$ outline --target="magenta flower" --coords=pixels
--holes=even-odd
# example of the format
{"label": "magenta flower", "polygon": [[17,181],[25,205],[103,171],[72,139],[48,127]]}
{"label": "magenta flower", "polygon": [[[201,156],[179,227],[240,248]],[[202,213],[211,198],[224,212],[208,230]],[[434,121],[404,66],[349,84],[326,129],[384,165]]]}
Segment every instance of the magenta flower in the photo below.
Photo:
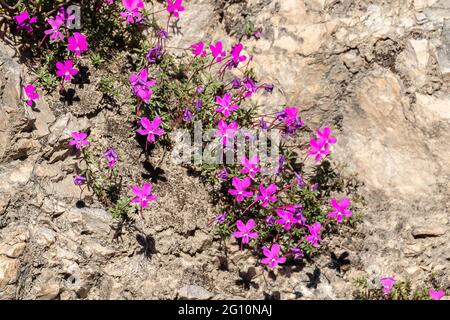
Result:
{"label": "magenta flower", "polygon": [[264,246],[262,250],[263,250],[263,253],[266,257],[262,259],[262,263],[269,266],[272,269],[281,264],[285,263],[286,259],[284,256],[279,257],[280,251],[281,249],[279,245],[275,243],[275,244],[272,245],[270,249]]}
{"label": "magenta flower", "polygon": [[298,116],[299,111],[297,107],[288,107],[290,108],[286,108],[281,112],[277,114],[277,119],[282,122],[285,126],[284,130],[284,134],[289,135],[294,134],[298,128],[303,127],[304,123],[302,119]]}
{"label": "magenta flower", "polygon": [[233,139],[235,135],[238,128],[238,125],[236,121],[234,121],[229,124],[228,125],[226,121],[222,120],[221,119],[218,123],[218,127],[217,134],[220,138],[221,136],[221,141],[222,145],[227,146],[229,145],[229,139]]}
{"label": "magenta flower", "polygon": [[229,180],[228,179],[228,174],[229,176],[228,172],[226,168],[225,168],[221,170],[217,173],[217,176],[220,180],[225,181]]}
{"label": "magenta flower", "polygon": [[192,121],[194,116],[193,114],[188,107],[186,107],[183,114],[183,121],[186,122],[190,122]]}
{"label": "magenta flower", "polygon": [[380,282],[383,288],[383,291],[385,295],[389,295],[390,294],[392,289],[396,282],[396,281],[394,278],[390,277],[382,277],[381,279],[380,277]]}
{"label": "magenta flower", "polygon": [[328,144],[326,144],[324,140],[320,139],[318,139],[310,138],[310,148],[307,153],[314,156],[316,161],[321,162],[322,158],[329,154],[329,148]]}
{"label": "magenta flower", "polygon": [[285,230],[288,231],[291,229],[291,224],[295,224],[299,221],[294,217],[294,212],[286,210],[280,209],[280,208],[276,210],[276,211],[280,218],[275,221],[276,224],[282,225]]}
{"label": "magenta flower", "polygon": [[347,209],[350,205],[350,200],[346,197],[344,197],[339,203],[336,199],[336,198],[331,199],[330,203],[334,211],[330,212],[329,212],[327,216],[332,218],[336,218],[337,222],[340,223],[343,221],[343,217],[350,217],[352,213],[351,211]]}
{"label": "magenta flower", "polygon": [[273,195],[277,192],[277,186],[274,184],[270,184],[266,189],[262,183],[260,185],[260,195],[257,196],[256,200],[258,201],[262,201],[262,206],[266,208],[269,204],[269,202],[275,202],[277,201],[277,197]]}
{"label": "magenta flower", "polygon": [[321,139],[325,141],[325,143],[330,144],[335,144],[337,140],[335,137],[331,136],[331,129],[327,127],[325,127],[322,131],[319,129],[316,130],[317,136]]}
{"label": "magenta flower", "polygon": [[73,140],[69,141],[69,145],[73,146],[74,145],[77,150],[81,150],[84,146],[86,146],[90,144],[90,142],[86,140],[87,138],[87,133],[85,132],[72,132],[71,135]]}
{"label": "magenta flower", "polygon": [[167,11],[172,15],[177,18],[179,18],[179,13],[184,11],[185,10],[183,6],[182,5],[182,0],[167,0]]}
{"label": "magenta flower", "polygon": [[221,214],[220,214],[216,217],[216,221],[220,224],[222,224],[226,221],[227,215],[227,213],[225,212]]}
{"label": "magenta flower", "polygon": [[104,156],[108,163],[108,166],[110,169],[113,168],[118,160],[118,156],[114,149],[112,147],[104,152]]}
{"label": "magenta flower", "polygon": [[44,32],[47,36],[50,35],[50,40],[56,42],[64,39],[64,37],[60,30],[60,28],[64,23],[64,19],[57,15],[55,18],[48,18],[47,21],[52,29],[45,30]]}
{"label": "magenta flower", "polygon": [[56,75],[60,77],[64,77],[65,82],[66,81],[70,81],[72,76],[78,74],[78,69],[73,68],[73,61],[71,60],[67,60],[63,63],[58,61],[56,64],[57,72],[56,70]]}
{"label": "magenta flower", "polygon": [[73,51],[75,56],[81,56],[82,52],[88,50],[88,44],[86,36],[78,32],[75,32],[72,37],[68,37],[68,44],[67,48],[69,51]]}
{"label": "magenta flower", "polygon": [[156,201],[157,197],[153,195],[152,194],[152,185],[150,184],[143,184],[142,188],[137,185],[132,186],[132,191],[136,197],[134,197],[131,201],[131,202],[136,203],[138,203],[141,209],[144,209],[148,207],[149,202]]}
{"label": "magenta flower", "polygon": [[239,202],[243,201],[245,197],[250,197],[254,194],[253,193],[249,191],[247,191],[248,188],[251,184],[251,178],[247,177],[243,179],[242,180],[237,177],[233,177],[232,180],[232,184],[235,189],[230,189],[229,188],[228,193],[234,196],[236,196],[236,200]]}
{"label": "magenta flower", "polygon": [[234,237],[239,239],[240,238],[241,238],[242,244],[248,244],[250,239],[254,239],[258,237],[258,233],[256,232],[252,232],[252,228],[253,229],[255,225],[255,221],[251,218],[245,225],[241,220],[237,220],[236,224],[238,231],[234,231],[233,234]]}
{"label": "magenta flower", "polygon": [[336,138],[330,135],[332,133],[331,132],[330,128],[325,128],[321,131],[319,128],[316,132],[317,132],[317,139],[311,138],[310,139],[310,147],[312,147],[308,150],[308,154],[316,156],[315,157],[316,161],[321,161],[323,157],[329,154],[329,144],[335,144],[336,142]]}
{"label": "magenta flower", "polygon": [[200,42],[196,43],[191,46],[192,49],[192,53],[197,56],[202,57],[206,56],[207,53],[205,49],[204,48],[204,44],[201,40]]}
{"label": "magenta flower", "polygon": [[29,33],[33,32],[33,27],[32,25],[36,23],[38,19],[34,16],[35,17],[30,17],[29,13],[27,11],[23,11],[18,15],[14,17],[15,20],[17,24],[17,28],[20,30],[25,30]]}
{"label": "magenta flower", "polygon": [[120,13],[121,17],[125,20],[126,24],[140,23],[142,20],[142,14],[139,10],[144,9],[144,4],[142,0],[122,0],[122,3],[124,7],[124,10]]}
{"label": "magenta flower", "polygon": [[129,79],[132,86],[132,90],[134,94],[147,104],[150,99],[153,92],[151,88],[156,84],[156,80],[148,80],[148,69],[144,68],[136,74],[132,73]]}
{"label": "magenta flower", "polygon": [[223,46],[221,41],[217,41],[215,45],[210,45],[210,49],[213,56],[217,62],[221,62],[223,58],[227,57],[226,56],[226,52],[227,51],[223,50]]}
{"label": "magenta flower", "polygon": [[82,185],[86,183],[86,178],[80,175],[76,175],[78,176],[74,176],[73,181],[74,185],[78,186]]}
{"label": "magenta flower", "polygon": [[434,289],[430,288],[428,292],[429,292],[430,297],[434,300],[441,300],[441,298],[445,296],[445,292],[443,291],[435,291]]}
{"label": "magenta flower", "polygon": [[34,85],[30,84],[29,84],[24,87],[24,92],[27,98],[25,101],[26,101],[27,105],[32,106],[35,101],[35,100],[39,99],[39,94],[35,91],[36,89]]}
{"label": "magenta flower", "polygon": [[307,227],[310,233],[309,235],[305,237],[305,240],[311,243],[313,247],[317,247],[319,242],[322,240],[321,237],[320,232],[321,234],[321,224],[317,222],[312,225],[313,226],[308,225]]}
{"label": "magenta flower", "polygon": [[262,170],[258,167],[259,163],[259,159],[258,155],[255,155],[249,159],[248,160],[245,156],[241,157],[241,164],[245,167],[239,171],[243,174],[250,174],[248,175],[254,178],[256,173],[260,172]]}
{"label": "magenta flower", "polygon": [[231,53],[233,65],[235,67],[237,67],[240,62],[242,62],[246,61],[247,57],[245,55],[241,55],[241,53],[243,49],[243,45],[241,43],[237,43],[239,44],[234,45],[231,50]]}
{"label": "magenta flower", "polygon": [[223,98],[216,96],[216,103],[220,105],[216,108],[216,112],[220,112],[226,117],[228,117],[232,114],[229,112],[237,110],[239,107],[235,104],[231,104],[232,102],[232,96],[230,93],[226,93]]}
{"label": "magenta flower", "polygon": [[142,127],[136,131],[141,135],[147,135],[147,141],[150,142],[154,142],[155,140],[155,136],[160,136],[164,134],[165,133],[164,129],[158,127],[161,125],[161,118],[157,115],[153,121],[150,121],[147,117],[142,117],[140,121],[141,126]]}

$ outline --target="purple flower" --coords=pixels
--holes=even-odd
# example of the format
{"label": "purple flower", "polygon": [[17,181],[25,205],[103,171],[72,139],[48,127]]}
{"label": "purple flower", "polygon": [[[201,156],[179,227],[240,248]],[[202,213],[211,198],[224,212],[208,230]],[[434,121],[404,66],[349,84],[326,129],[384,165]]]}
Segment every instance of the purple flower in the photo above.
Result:
{"label": "purple flower", "polygon": [[286,157],[283,155],[281,155],[278,160],[278,166],[276,175],[280,175],[282,173],[284,166],[284,165],[286,161]]}
{"label": "purple flower", "polygon": [[152,185],[150,184],[143,184],[142,188],[137,185],[132,186],[132,191],[136,197],[134,197],[130,202],[137,203],[140,205],[141,209],[144,209],[148,207],[149,202],[156,201],[156,196],[152,195]]}
{"label": "purple flower", "polygon": [[167,0],[167,11],[172,15],[177,18],[179,18],[179,13],[184,11],[185,10],[183,6],[182,5],[182,0]]}
{"label": "purple flower", "polygon": [[291,224],[296,224],[298,221],[294,216],[293,212],[291,211],[284,210],[279,208],[276,211],[280,218],[281,219],[276,220],[276,224],[282,225],[285,230],[288,231],[291,229]]}
{"label": "purple flower", "polygon": [[264,118],[262,116],[259,121],[259,125],[262,130],[268,130],[268,125]]}
{"label": "purple flower", "polygon": [[299,173],[295,172],[294,173],[294,174],[296,178],[296,180],[298,187],[302,188],[305,184],[303,177]]}
{"label": "purple flower", "polygon": [[227,169],[225,168],[221,170],[220,170],[217,175],[218,178],[223,181],[227,181],[228,179],[228,174],[229,176]]}
{"label": "purple flower", "polygon": [[271,93],[273,92],[274,86],[275,85],[271,84],[269,85],[265,85],[264,88],[266,92]]}
{"label": "purple flower", "polygon": [[196,110],[199,110],[197,111],[201,110],[201,109],[203,105],[203,103],[201,99],[197,99],[196,102],[195,106]]}
{"label": "purple flower", "polygon": [[443,291],[435,291],[434,289],[430,288],[428,292],[430,296],[433,300],[441,300],[441,298],[445,296],[445,292]]}
{"label": "purple flower", "polygon": [[108,163],[108,166],[110,169],[113,168],[118,160],[118,156],[114,149],[112,148],[111,148],[106,151],[105,150],[104,156]]}
{"label": "purple flower", "polygon": [[226,56],[226,52],[227,51],[223,50],[223,46],[221,41],[217,41],[215,45],[210,45],[210,49],[212,54],[214,58],[217,62],[221,62],[223,58],[227,57]]}
{"label": "purple flower", "polygon": [[169,34],[165,29],[161,28],[158,32],[157,34],[158,38],[163,39],[163,40],[168,39],[169,35]]}
{"label": "purple flower", "polygon": [[236,225],[238,231],[233,232],[233,236],[236,238],[241,238],[242,244],[248,244],[250,239],[254,239],[258,237],[258,233],[256,232],[252,232],[252,228],[253,229],[255,225],[255,221],[251,218],[245,225],[241,220],[237,220]]}
{"label": "purple flower", "polygon": [[313,247],[317,247],[318,246],[318,242],[322,241],[320,233],[321,233],[321,224],[317,222],[312,225],[313,226],[308,225],[307,227],[309,231],[310,234],[309,235],[305,237],[305,240],[311,243]]}
{"label": "purple flower", "polygon": [[60,28],[64,23],[64,19],[57,15],[55,18],[48,18],[46,22],[50,25],[51,29],[46,30],[43,32],[47,35],[50,35],[50,40],[55,42],[60,41],[64,39],[64,37],[60,30]]}
{"label": "purple flower", "polygon": [[81,34],[82,33],[75,32],[72,37],[68,37],[68,44],[67,48],[69,51],[73,51],[75,56],[81,56],[81,52],[88,50],[88,43],[85,35]]}
{"label": "purple flower", "polygon": [[67,60],[63,62],[65,63],[60,62],[56,62],[56,66],[57,72],[56,70],[56,75],[60,77],[63,77],[65,81],[70,81],[72,76],[78,74],[78,69],[73,68],[73,61],[71,60]]}
{"label": "purple flower", "polygon": [[235,77],[232,82],[232,88],[235,89],[240,89],[242,87],[242,83],[241,80],[237,77]]}
{"label": "purple flower", "polygon": [[227,217],[227,213],[225,212],[221,214],[216,217],[216,221],[220,224],[223,224],[225,221]]}
{"label": "purple flower", "polygon": [[221,141],[222,145],[227,146],[230,144],[229,142],[230,138],[232,140],[234,137],[238,128],[238,125],[236,121],[234,121],[229,124],[228,125],[226,121],[222,120],[221,119],[218,123],[218,127],[217,134],[221,139]]}
{"label": "purple flower", "polygon": [[275,244],[272,245],[270,249],[264,246],[262,250],[263,250],[263,253],[266,257],[262,259],[262,263],[269,266],[272,269],[281,264],[285,263],[286,259],[284,256],[279,257],[280,251],[281,249],[279,245],[275,243]]}
{"label": "purple flower", "polygon": [[132,90],[135,95],[140,98],[143,102],[148,103],[151,97],[153,92],[151,88],[156,84],[156,80],[148,80],[148,69],[144,68],[136,74],[132,73],[129,79],[130,83],[132,86]]}
{"label": "purple flower", "polygon": [[122,3],[124,7],[124,10],[120,13],[121,17],[125,20],[126,24],[140,23],[142,20],[142,14],[139,10],[144,9],[144,4],[142,0],[122,0]]}
{"label": "purple flower", "polygon": [[71,135],[73,140],[69,141],[69,145],[73,146],[74,145],[77,150],[81,150],[84,146],[86,146],[90,144],[90,142],[86,140],[87,138],[87,133],[85,132],[72,132]]}
{"label": "purple flower", "polygon": [[146,57],[148,62],[150,63],[154,63],[159,59],[161,58],[162,54],[162,48],[158,43],[156,46],[150,49],[149,50]]}
{"label": "purple flower", "polygon": [[336,218],[337,222],[340,223],[343,221],[343,217],[350,217],[352,213],[351,211],[347,209],[350,205],[350,200],[346,197],[344,197],[339,203],[336,199],[336,198],[331,199],[330,203],[334,211],[330,212],[329,212],[327,216],[332,218]]}
{"label": "purple flower", "polygon": [[20,30],[26,30],[30,34],[33,30],[33,26],[31,26],[37,22],[37,18],[35,17],[30,17],[29,13],[26,11],[24,11],[22,12],[16,16],[14,18],[17,24],[17,28]]}
{"label": "purple flower", "polygon": [[249,159],[248,160],[245,156],[241,157],[241,163],[244,168],[239,171],[243,174],[250,174],[248,175],[254,178],[256,173],[260,172],[262,170],[258,167],[259,163],[259,159],[258,155],[255,155]]}
{"label": "purple flower", "polygon": [[147,135],[147,141],[150,142],[154,142],[155,140],[155,136],[160,136],[164,134],[164,129],[158,127],[161,125],[161,118],[157,115],[153,121],[150,121],[147,117],[142,117],[140,121],[141,127],[137,131],[138,134],[143,135]]}
{"label": "purple flower", "polygon": [[196,91],[197,94],[200,94],[204,92],[205,88],[202,86],[197,86]]}
{"label": "purple flower", "polygon": [[266,217],[265,221],[268,226],[273,226],[275,223],[275,217],[274,219],[273,215],[270,215]]}
{"label": "purple flower", "polygon": [[193,119],[193,113],[188,109],[190,108],[186,108],[183,115],[183,121],[187,122],[191,122]]}
{"label": "purple flower", "polygon": [[262,201],[262,206],[266,208],[269,204],[269,202],[275,202],[277,201],[277,197],[273,195],[277,192],[277,186],[274,184],[270,184],[266,189],[262,183],[260,185],[260,195],[257,196],[256,200],[261,201]]}
{"label": "purple flower", "polygon": [[78,186],[82,185],[86,183],[86,178],[80,175],[76,175],[78,176],[74,176],[73,181],[74,185]]}
{"label": "purple flower", "polygon": [[246,91],[245,93],[245,97],[249,98],[250,97],[256,92],[258,88],[255,82],[250,78],[245,78],[243,81],[243,82],[245,86]]}
{"label": "purple flower", "polygon": [[296,260],[298,260],[304,257],[304,253],[301,249],[297,248],[291,248],[291,252],[293,253],[295,261]]}
{"label": "purple flower", "polygon": [[226,94],[225,94],[223,98],[222,98],[218,96],[215,97],[216,101],[216,103],[220,105],[216,108],[216,112],[220,112],[226,117],[228,117],[232,114],[229,112],[237,110],[239,108],[237,104],[232,104],[232,95],[228,93]]}
{"label": "purple flower", "polygon": [[380,282],[383,288],[383,291],[385,295],[389,295],[390,294],[392,289],[396,282],[396,281],[394,278],[390,277],[382,277],[381,279],[380,277]]}
{"label": "purple flower", "polygon": [[34,104],[35,100],[39,99],[39,94],[35,91],[36,89],[34,85],[30,84],[29,84],[24,87],[24,92],[26,96],[27,99],[25,100],[27,104],[27,105],[31,106]]}
{"label": "purple flower", "polygon": [[244,200],[244,197],[250,197],[254,194],[253,193],[249,191],[247,191],[248,188],[251,184],[251,178],[247,177],[243,179],[242,180],[237,177],[233,177],[232,180],[232,184],[235,189],[230,189],[229,188],[228,193],[234,196],[236,196],[236,201],[240,202]]}
{"label": "purple flower", "polygon": [[207,53],[205,49],[204,48],[204,44],[201,40],[200,42],[196,43],[192,45],[191,44],[192,52],[195,56],[202,57],[206,56]]}

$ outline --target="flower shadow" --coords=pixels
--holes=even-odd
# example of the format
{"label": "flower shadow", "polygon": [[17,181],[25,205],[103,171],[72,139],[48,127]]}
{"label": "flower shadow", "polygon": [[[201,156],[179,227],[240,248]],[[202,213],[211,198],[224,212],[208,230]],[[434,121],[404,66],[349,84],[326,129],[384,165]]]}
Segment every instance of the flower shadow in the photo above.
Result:
{"label": "flower shadow", "polygon": [[256,269],[253,267],[249,267],[247,271],[240,271],[239,274],[240,279],[236,280],[236,285],[243,286],[245,290],[249,290],[251,287],[255,289],[259,289],[259,285],[253,281],[257,274]]}

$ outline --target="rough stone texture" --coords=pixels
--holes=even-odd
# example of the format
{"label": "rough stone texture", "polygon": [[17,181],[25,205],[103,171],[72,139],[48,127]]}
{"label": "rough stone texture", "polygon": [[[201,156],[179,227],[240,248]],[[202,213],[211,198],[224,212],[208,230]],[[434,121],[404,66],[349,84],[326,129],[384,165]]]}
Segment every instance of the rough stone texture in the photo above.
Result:
{"label": "rough stone texture", "polygon": [[[354,278],[364,275],[375,281],[382,275],[393,275],[419,284],[433,275],[443,289],[449,289],[450,247],[449,217],[450,201],[450,91],[450,3],[445,0],[393,0],[381,2],[362,0],[272,0],[227,1],[191,0],[179,23],[179,34],[170,40],[173,46],[186,47],[202,38],[205,42],[221,39],[229,46],[240,38],[254,59],[252,64],[259,79],[275,85],[274,93],[257,95],[257,101],[266,113],[286,105],[298,105],[312,126],[330,125],[340,134],[332,157],[346,164],[348,173],[356,173],[365,199],[360,209],[363,223],[354,230],[324,241],[324,255],[314,261],[281,269],[264,276],[250,251],[240,251],[233,238],[224,243],[215,237],[210,223],[215,215],[206,186],[184,169],[165,160],[158,172],[152,168],[162,156],[158,152],[150,162],[139,151],[139,146],[130,135],[132,131],[127,109],[120,110],[121,117],[107,109],[97,109],[97,103],[80,102],[68,107],[56,101],[41,99],[38,113],[22,107],[20,96],[23,67],[16,62],[13,51],[0,42],[0,223],[0,298],[81,299],[190,298],[194,299],[263,298],[270,299],[347,298],[351,296]],[[117,150],[127,150],[126,158],[131,163],[143,163],[142,169],[130,169],[129,181],[152,181],[160,201],[146,213],[146,220],[119,226],[89,193],[85,194],[86,207],[76,208],[80,190],[72,185],[73,166],[76,161],[65,147],[71,130],[89,130],[100,152],[112,142]],[[262,28],[262,37],[259,41],[241,36],[248,21]],[[350,266],[338,268],[328,254],[339,257],[349,252]],[[80,97],[90,97],[88,88],[77,88]]]}

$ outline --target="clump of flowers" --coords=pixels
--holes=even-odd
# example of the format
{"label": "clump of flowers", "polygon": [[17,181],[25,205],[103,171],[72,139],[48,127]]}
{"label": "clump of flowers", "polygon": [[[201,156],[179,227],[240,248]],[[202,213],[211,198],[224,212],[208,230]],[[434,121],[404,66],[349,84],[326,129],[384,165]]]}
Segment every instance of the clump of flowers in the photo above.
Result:
{"label": "clump of flowers", "polygon": [[[236,150],[239,138],[250,144],[262,133],[277,132],[281,141],[269,140],[268,145],[280,153],[273,156],[258,149],[235,157],[237,161],[197,166],[223,193],[219,196],[217,223],[219,232],[224,236],[233,236],[244,247],[260,253],[260,264],[271,269],[313,254],[331,230],[348,220],[352,215],[350,198],[331,195],[315,173],[331,153],[333,144],[338,143],[328,126],[312,129],[303,121],[299,106],[280,106],[280,112],[262,115],[252,106],[251,99],[258,95],[273,93],[274,86],[258,80],[251,67],[252,56],[246,52],[243,44],[238,42],[228,47],[221,39],[209,44],[200,39],[190,46],[187,61],[171,56],[166,45],[172,18],[178,19],[185,10],[182,0],[167,0],[163,15],[168,14],[166,26],[162,27],[155,21],[146,18],[144,0],[103,0],[88,8],[100,14],[91,16],[106,21],[110,18],[114,36],[121,32],[127,35],[120,39],[133,38],[133,33],[140,28],[153,28],[154,39],[137,41],[142,57],[129,74],[130,91],[136,104],[135,129],[139,141],[145,139],[145,152],[148,157],[148,144],[168,141],[166,134],[180,126],[192,131],[197,120],[213,133],[213,141],[204,141],[204,146],[209,146],[217,158],[225,159]],[[143,211],[157,198],[152,193],[152,184],[131,185],[132,198],[125,194],[120,200],[106,200],[112,192],[118,169],[119,156],[112,147],[99,155],[100,162],[96,161],[89,147],[88,133],[73,131],[69,146],[76,148],[77,159],[87,167],[83,170],[77,168],[74,184],[79,185],[86,184],[107,204],[114,207],[114,212],[129,212],[124,208],[136,203],[143,218]],[[110,41],[112,37],[104,37],[99,40],[96,28],[73,33],[63,27],[75,18],[61,6],[56,15],[40,22],[43,48],[53,48],[57,52],[49,70],[62,80],[61,87],[78,73],[89,49],[96,58],[96,44]],[[17,28],[32,32],[36,19],[23,10],[16,18]],[[38,97],[32,87],[25,90],[27,104],[32,104]]]}

